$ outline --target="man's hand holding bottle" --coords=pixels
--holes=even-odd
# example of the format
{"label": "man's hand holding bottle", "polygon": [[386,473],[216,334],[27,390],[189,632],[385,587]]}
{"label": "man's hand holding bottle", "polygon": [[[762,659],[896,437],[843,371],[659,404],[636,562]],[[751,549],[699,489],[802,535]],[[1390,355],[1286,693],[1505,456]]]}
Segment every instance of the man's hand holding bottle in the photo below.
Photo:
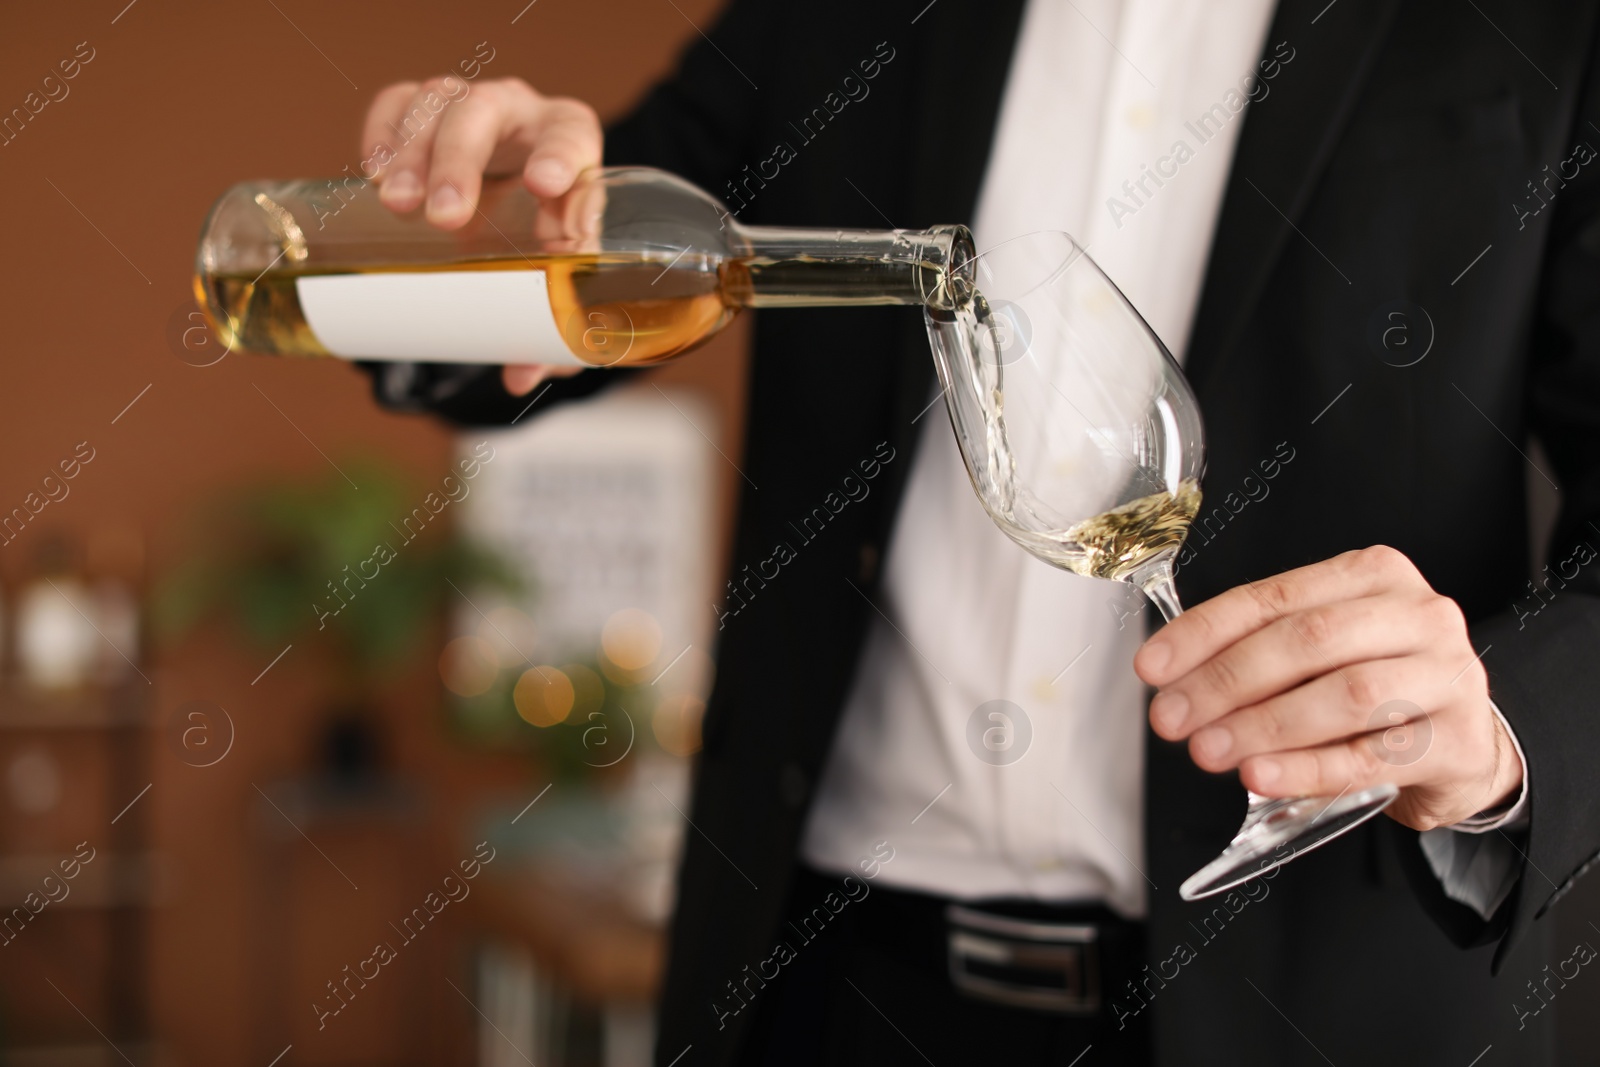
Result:
{"label": "man's hand holding bottle", "polygon": [[[565,195],[580,172],[601,163],[603,146],[602,126],[593,107],[575,99],[543,96],[520,78],[507,78],[477,83],[471,93],[451,102],[413,133],[377,176],[382,204],[399,213],[423,208],[429,222],[445,230],[460,228],[474,215],[484,178],[520,175],[528,190],[542,199]],[[381,145],[390,145],[405,118],[417,111],[429,115],[423,98],[441,92],[442,77],[426,81],[395,83],[378,92],[369,108],[362,132],[363,158],[373,158]],[[580,368],[524,364],[503,367],[503,386],[514,395],[528,394],[547,377],[574,375]]]}

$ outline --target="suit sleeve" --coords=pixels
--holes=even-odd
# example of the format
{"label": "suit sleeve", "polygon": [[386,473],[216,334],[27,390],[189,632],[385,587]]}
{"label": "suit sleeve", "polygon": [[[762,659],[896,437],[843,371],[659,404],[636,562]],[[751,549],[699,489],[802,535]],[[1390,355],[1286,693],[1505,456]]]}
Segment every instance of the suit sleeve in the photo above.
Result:
{"label": "suit sleeve", "polygon": [[[750,155],[759,116],[759,91],[745,77],[759,75],[759,64],[769,56],[779,6],[769,0],[734,0],[703,34],[696,32],[673,73],[654,87],[634,109],[606,129],[604,161],[609,165],[646,165],[668,170],[714,193]],[[590,395],[632,373],[626,370],[585,371],[566,379],[552,379],[527,397],[513,397],[502,388],[498,366],[365,362],[357,364],[371,377],[375,400],[391,410],[429,412],[461,425],[503,425],[533,417],[553,404]]]}
{"label": "suit sleeve", "polygon": [[[1562,505],[1548,550],[1549,567],[1538,583],[1539,597],[1472,627],[1476,647],[1493,646],[1484,659],[1492,694],[1526,754],[1529,817],[1525,834],[1506,835],[1520,866],[1515,888],[1487,922],[1456,901],[1430,900],[1431,910],[1454,939],[1469,946],[1499,939],[1496,969],[1516,940],[1600,858],[1600,790],[1594,786],[1600,759],[1600,706],[1595,686],[1600,647],[1600,163],[1591,150],[1590,160],[1561,193],[1551,220],[1526,385],[1526,432],[1542,443],[1549,464],[1528,477],[1548,477],[1559,485]],[[1600,142],[1582,120],[1600,107],[1593,53],[1570,142],[1600,146]],[[1526,603],[1541,604],[1533,619]],[[1427,897],[1426,880],[1413,880]]]}

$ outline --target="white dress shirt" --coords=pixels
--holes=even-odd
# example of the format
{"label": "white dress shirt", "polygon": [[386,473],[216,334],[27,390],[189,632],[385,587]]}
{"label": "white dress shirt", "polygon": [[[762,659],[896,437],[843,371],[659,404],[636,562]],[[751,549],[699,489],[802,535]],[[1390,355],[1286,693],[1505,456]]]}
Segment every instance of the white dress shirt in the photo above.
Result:
{"label": "white dress shirt", "polygon": [[[1140,593],[1125,586],[1073,576],[1032,558],[995,528],[976,500],[943,412],[930,410],[886,560],[883,589],[861,661],[803,838],[802,857],[821,870],[849,870],[881,840],[895,850],[879,876],[887,883],[961,899],[1001,896],[1102,902],[1130,918],[1146,914],[1148,882],[1141,871],[1145,691],[1131,667],[1149,621]],[[1268,79],[1254,79],[1275,0],[1029,0],[1008,79],[973,228],[979,250],[1036,230],[1066,230],[1084,245],[1182,361],[1246,103],[1270,109],[1273,80],[1295,78],[1291,41]],[[1471,868],[1489,887],[1457,888],[1457,899],[1498,904],[1510,882],[1490,849]],[[1440,853],[1435,872],[1467,869],[1467,856]],[[996,720],[982,706],[999,699],[1017,706]]]}

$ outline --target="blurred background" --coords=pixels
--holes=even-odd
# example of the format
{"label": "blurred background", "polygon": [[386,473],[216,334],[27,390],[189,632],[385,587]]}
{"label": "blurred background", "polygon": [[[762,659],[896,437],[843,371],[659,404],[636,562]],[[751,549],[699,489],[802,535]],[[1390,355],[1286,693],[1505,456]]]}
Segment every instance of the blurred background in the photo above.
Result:
{"label": "blurred background", "polygon": [[359,127],[368,100],[383,84],[485,62],[481,77],[524,76],[546,92],[583,96],[609,118],[625,109],[715,14],[717,0],[519,0],[510,4],[113,1],[32,8],[0,42],[0,197],[6,204],[5,387],[0,394],[0,907],[0,1043],[6,1064],[644,1064],[699,713],[713,674],[710,629],[738,473],[717,453],[739,454],[745,334],[738,323],[695,357],[637,379],[599,402],[499,432],[456,435],[429,419],[381,412],[364,375],[346,365],[200,353],[185,345],[194,244],[209,203],[237,180],[332,175],[360,162]]}

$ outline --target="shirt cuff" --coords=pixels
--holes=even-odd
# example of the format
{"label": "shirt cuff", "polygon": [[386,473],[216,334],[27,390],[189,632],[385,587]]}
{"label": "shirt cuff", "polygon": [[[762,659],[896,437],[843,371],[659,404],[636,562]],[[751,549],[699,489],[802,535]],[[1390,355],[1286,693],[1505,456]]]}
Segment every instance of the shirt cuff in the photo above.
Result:
{"label": "shirt cuff", "polygon": [[[1518,880],[1523,855],[1507,834],[1525,829],[1529,824],[1528,803],[1529,786],[1527,761],[1514,732],[1491,699],[1491,708],[1506,730],[1523,769],[1522,784],[1518,796],[1501,810],[1484,811],[1450,826],[1433,829],[1420,834],[1420,845],[1429,864],[1448,898],[1472,908],[1484,921],[1489,921],[1508,896]],[[1501,831],[1493,836],[1484,836],[1491,831]]]}
{"label": "shirt cuff", "polygon": [[1521,784],[1518,794],[1508,805],[1504,805],[1478,813],[1442,829],[1469,834],[1481,834],[1496,830],[1514,831],[1525,828],[1528,823],[1528,806],[1529,778],[1527,761],[1516,735],[1492,698],[1490,704],[1491,709],[1508,736],[1522,768]]}
{"label": "shirt cuff", "polygon": [[372,375],[374,397],[383,407],[397,411],[423,411],[435,404],[448,400],[493,368],[484,365],[466,364],[423,364],[408,362],[358,361],[358,365]]}

